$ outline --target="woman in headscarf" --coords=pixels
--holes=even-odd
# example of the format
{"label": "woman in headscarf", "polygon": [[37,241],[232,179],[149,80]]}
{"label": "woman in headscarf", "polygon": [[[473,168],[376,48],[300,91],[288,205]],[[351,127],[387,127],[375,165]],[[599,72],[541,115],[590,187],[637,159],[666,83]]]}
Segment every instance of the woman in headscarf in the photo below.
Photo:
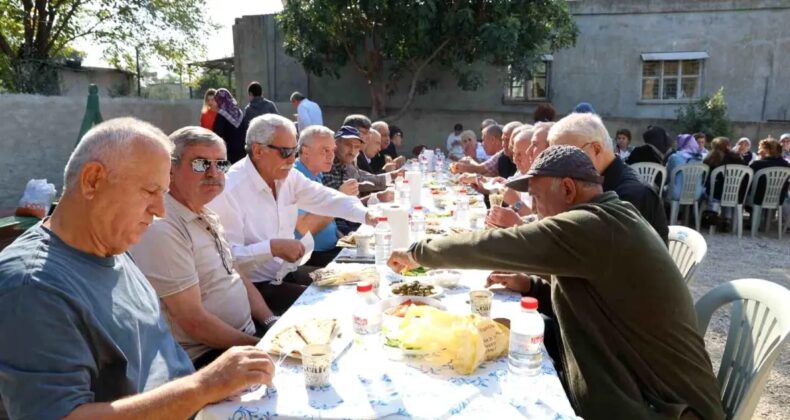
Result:
{"label": "woman in headscarf", "polygon": [[626,160],[627,164],[631,165],[635,163],[646,162],[650,162],[660,164],[664,164],[665,155],[670,146],[671,142],[666,132],[663,128],[656,126],[650,126],[643,134],[644,145],[634,148],[629,156]]}
{"label": "woman in headscarf", "polygon": [[750,139],[746,137],[741,137],[738,141],[732,150],[739,155],[740,155],[744,163],[748,165],[752,160],[754,156],[751,151],[751,143]]}
{"label": "woman in headscarf", "polygon": [[214,98],[218,106],[217,116],[212,130],[226,142],[228,160],[233,163],[244,158],[245,154],[244,146],[245,144],[245,133],[242,127],[243,111],[238,106],[236,101],[227,89],[221,88],[217,90]]}
{"label": "woman in headscarf", "polygon": [[[667,164],[667,174],[670,175],[675,168],[684,165],[698,163],[702,163],[701,153],[699,144],[691,134],[680,134],[677,138],[677,151],[669,157]],[[671,200],[678,200],[681,194],[683,182],[683,174],[679,173],[674,179],[674,183],[670,186]],[[699,199],[702,196],[704,188],[704,180],[700,178],[696,191],[695,199]]]}

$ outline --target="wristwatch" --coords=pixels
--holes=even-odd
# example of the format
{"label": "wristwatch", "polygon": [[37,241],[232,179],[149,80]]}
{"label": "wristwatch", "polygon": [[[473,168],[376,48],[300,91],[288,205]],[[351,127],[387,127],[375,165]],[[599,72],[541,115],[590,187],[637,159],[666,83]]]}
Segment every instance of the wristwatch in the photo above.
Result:
{"label": "wristwatch", "polygon": [[524,207],[524,203],[522,201],[518,201],[512,205],[512,209],[516,212],[518,213]]}
{"label": "wristwatch", "polygon": [[263,323],[266,327],[270,327],[273,324],[278,320],[280,319],[280,317],[275,315],[272,315],[264,319]]}

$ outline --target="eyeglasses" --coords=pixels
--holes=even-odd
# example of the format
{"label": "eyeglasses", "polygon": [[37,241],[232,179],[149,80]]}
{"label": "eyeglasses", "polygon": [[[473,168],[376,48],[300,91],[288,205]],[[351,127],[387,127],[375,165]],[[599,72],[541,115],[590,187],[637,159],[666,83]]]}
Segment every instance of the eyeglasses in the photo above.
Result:
{"label": "eyeglasses", "polygon": [[286,159],[290,157],[296,153],[297,149],[296,147],[283,147],[271,145],[266,145],[267,147],[278,151],[280,155],[283,159]]}
{"label": "eyeglasses", "polygon": [[233,274],[233,257],[232,257],[229,244],[222,238],[215,227],[216,222],[210,217],[199,216],[198,219],[202,221],[213,238],[217,250],[220,255],[223,266],[228,274]]}
{"label": "eyeglasses", "polygon": [[228,171],[231,165],[230,161],[226,160],[213,160],[202,158],[199,158],[192,160],[191,165],[192,171],[198,173],[203,173],[207,171],[214,164],[217,170],[224,173]]}
{"label": "eyeglasses", "polygon": [[593,144],[596,142],[590,142],[586,143],[579,148],[583,150],[588,146]]}

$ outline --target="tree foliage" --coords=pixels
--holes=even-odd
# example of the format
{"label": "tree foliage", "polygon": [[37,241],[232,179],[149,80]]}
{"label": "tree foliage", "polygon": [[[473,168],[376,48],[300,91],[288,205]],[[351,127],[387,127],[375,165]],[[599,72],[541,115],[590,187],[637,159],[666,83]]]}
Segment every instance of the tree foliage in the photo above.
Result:
{"label": "tree foliage", "polygon": [[731,122],[727,116],[727,105],[723,86],[712,96],[706,96],[677,110],[677,124],[680,132],[687,133],[693,133],[704,132],[709,139],[718,136],[732,137],[733,127]]}
{"label": "tree foliage", "polygon": [[0,84],[4,84],[7,89],[23,92],[41,92],[42,84],[38,73],[66,57],[75,40],[84,38],[102,47],[107,60],[117,68],[134,69],[136,48],[143,59],[159,59],[175,67],[183,66],[188,58],[202,52],[203,43],[194,41],[204,38],[211,25],[204,13],[204,0],[0,0]]}
{"label": "tree foliage", "polygon": [[393,119],[400,117],[411,104],[415,96],[434,86],[435,82],[425,77],[426,68],[432,67],[451,72],[462,90],[475,90],[484,82],[479,62],[507,69],[516,77],[525,77],[543,54],[575,44],[577,30],[565,2],[556,0],[296,0],[284,2],[284,10],[277,18],[283,31],[285,51],[300,62],[307,71],[318,76],[328,75],[339,77],[340,69],[350,64],[367,81],[370,91],[373,115],[383,117],[401,80],[409,80],[406,99]]}

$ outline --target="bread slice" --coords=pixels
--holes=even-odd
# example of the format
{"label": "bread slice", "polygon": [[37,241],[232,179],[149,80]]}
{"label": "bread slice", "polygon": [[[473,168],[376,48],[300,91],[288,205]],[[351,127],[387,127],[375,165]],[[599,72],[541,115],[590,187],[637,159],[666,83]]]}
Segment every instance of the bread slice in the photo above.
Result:
{"label": "bread slice", "polygon": [[283,330],[272,339],[272,350],[273,350],[281,354],[287,350],[292,348],[291,354],[300,357],[301,355],[301,351],[307,343],[298,332],[297,327],[292,326]]}
{"label": "bread slice", "polygon": [[302,337],[307,344],[329,344],[333,337],[337,322],[335,319],[313,319],[301,324],[296,327],[300,336]]}

